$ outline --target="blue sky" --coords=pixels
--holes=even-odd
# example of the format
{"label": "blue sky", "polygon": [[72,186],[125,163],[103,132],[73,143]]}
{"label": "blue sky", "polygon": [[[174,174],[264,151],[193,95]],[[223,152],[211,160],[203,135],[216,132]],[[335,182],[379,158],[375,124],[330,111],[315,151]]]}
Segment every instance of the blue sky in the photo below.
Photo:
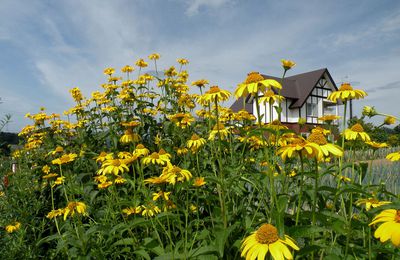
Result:
{"label": "blue sky", "polygon": [[189,59],[190,82],[205,77],[212,84],[233,91],[238,83],[242,82],[250,70],[272,75],[281,75],[280,59],[292,59],[297,65],[289,75],[327,67],[336,82],[349,81],[357,88],[365,90],[369,95],[366,99],[355,103],[357,112],[364,105],[374,105],[378,110],[400,116],[397,107],[400,93],[400,0],[363,1],[337,0],[327,1],[308,0],[300,1],[202,0],[84,0],[34,1],[12,0],[1,0],[0,12],[0,96],[3,102],[0,106],[0,116],[10,112],[13,121],[6,130],[17,131],[30,122],[24,119],[24,114],[37,112],[40,106],[46,107],[48,112],[60,113],[74,105],[67,90],[78,86],[87,97],[104,82],[103,68],[109,67],[120,68],[154,52],[161,53],[160,68],[175,65],[177,57]]}

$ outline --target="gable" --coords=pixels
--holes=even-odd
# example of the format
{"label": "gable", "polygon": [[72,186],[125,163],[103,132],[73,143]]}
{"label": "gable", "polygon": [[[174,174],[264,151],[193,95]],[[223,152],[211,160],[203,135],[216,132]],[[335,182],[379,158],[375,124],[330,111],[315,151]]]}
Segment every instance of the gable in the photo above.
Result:
{"label": "gable", "polygon": [[[309,96],[313,93],[313,95],[320,96],[325,98],[329,95],[329,91],[334,91],[338,89],[329,72],[326,68],[321,69],[291,76],[283,79],[272,76],[261,74],[265,79],[273,79],[277,81],[282,85],[282,89],[280,95],[284,96],[287,100],[291,102],[289,106],[290,109],[297,108],[301,108],[304,104]],[[243,107],[242,102],[234,102],[235,107],[241,104],[241,107]],[[252,99],[246,101],[246,103],[252,103]]]}
{"label": "gable", "polygon": [[326,68],[317,70],[313,71],[295,75],[288,77],[283,80],[272,76],[264,75],[262,76],[267,79],[272,79],[276,80],[282,84],[281,95],[288,99],[293,100],[289,107],[290,108],[298,108],[302,107],[305,102],[314,89],[320,81],[322,79],[326,81],[326,82],[332,90],[338,90],[330,74]]}

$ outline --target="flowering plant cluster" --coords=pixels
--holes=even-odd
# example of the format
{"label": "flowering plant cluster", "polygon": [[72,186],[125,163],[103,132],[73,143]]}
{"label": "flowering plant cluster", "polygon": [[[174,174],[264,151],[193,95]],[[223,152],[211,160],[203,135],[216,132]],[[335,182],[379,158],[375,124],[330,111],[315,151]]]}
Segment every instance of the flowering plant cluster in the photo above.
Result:
{"label": "flowering plant cluster", "polygon": [[[373,140],[360,123],[347,128],[343,119],[343,130],[338,140],[331,138],[332,122],[340,118],[334,114],[318,118],[323,123],[311,129],[307,139],[290,130],[278,120],[263,124],[259,104],[266,104],[280,115],[283,98],[280,94],[283,87],[277,80],[265,79],[259,72],[251,72],[235,91],[233,97],[244,99],[250,95],[256,100],[256,115],[243,110],[236,112],[223,105],[233,94],[202,78],[191,83],[186,68],[190,61],[178,58],[178,64],[162,71],[157,68],[158,53],[149,55],[149,62],[139,58],[133,65],[126,65],[118,72],[113,68],[104,69],[106,84],[86,97],[77,86],[69,91],[76,104],[61,115],[47,112],[45,108],[34,114],[26,114],[33,121],[19,133],[23,141],[23,148],[14,152],[9,161],[18,165],[15,173],[6,173],[10,180],[1,188],[0,209],[6,213],[0,219],[4,232],[0,230],[0,252],[10,257],[92,258],[175,259],[233,259],[243,257],[247,259],[292,259],[296,257],[323,259],[392,257],[399,254],[400,240],[400,207],[398,195],[387,190],[383,183],[375,181],[370,171],[367,175],[354,156],[345,157],[346,152],[353,156],[358,144],[377,150],[388,146]],[[327,98],[334,102],[344,103],[345,119],[348,100],[364,98],[367,94],[361,90],[354,90],[350,84],[344,84]],[[282,60],[283,76],[296,64],[292,61]],[[400,151],[387,155],[390,161],[400,161]],[[366,108],[365,113],[372,117],[379,114],[372,108]],[[151,62],[155,68],[155,74],[144,73]],[[396,118],[391,116],[384,121],[393,122]],[[198,94],[193,94],[192,88],[198,88]]]}

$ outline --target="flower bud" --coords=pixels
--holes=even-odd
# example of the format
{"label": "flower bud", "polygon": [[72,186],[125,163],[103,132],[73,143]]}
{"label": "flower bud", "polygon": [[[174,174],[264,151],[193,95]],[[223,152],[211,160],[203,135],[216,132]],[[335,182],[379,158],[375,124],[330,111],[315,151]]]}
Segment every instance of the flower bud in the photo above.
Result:
{"label": "flower bud", "polygon": [[386,125],[390,125],[395,124],[396,120],[396,118],[392,116],[387,116],[384,121],[385,126]]}
{"label": "flower bud", "polygon": [[374,107],[366,106],[364,106],[362,113],[362,115],[367,116],[370,118],[378,114]]}

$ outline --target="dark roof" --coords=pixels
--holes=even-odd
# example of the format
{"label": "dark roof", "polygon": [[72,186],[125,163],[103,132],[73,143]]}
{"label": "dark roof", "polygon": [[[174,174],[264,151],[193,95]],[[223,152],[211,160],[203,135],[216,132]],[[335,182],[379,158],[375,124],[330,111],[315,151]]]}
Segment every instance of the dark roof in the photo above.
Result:
{"label": "dark roof", "polygon": [[[282,85],[282,89],[280,94],[286,98],[293,100],[289,107],[292,108],[298,108],[302,107],[307,98],[311,93],[313,89],[321,78],[326,74],[329,79],[333,84],[334,87],[337,91],[337,87],[329,72],[326,68],[313,71],[295,75],[282,79],[280,78],[268,75],[260,74],[266,79],[273,79],[278,81]],[[238,111],[243,108],[243,99],[239,98],[241,99],[236,100],[231,107],[233,111]],[[249,111],[247,107],[246,105],[246,110]]]}
{"label": "dark roof", "polygon": [[327,68],[317,70],[313,71],[295,75],[285,78],[283,81],[279,78],[267,75],[261,75],[267,79],[274,79],[281,83],[282,85],[281,95],[287,98],[294,99],[290,106],[290,108],[297,108],[302,107],[307,98],[311,93],[313,89],[321,78],[326,74],[329,79],[333,84],[337,91],[337,87],[330,74]]}
{"label": "dark roof", "polygon": [[[235,101],[231,106],[230,108],[231,108],[233,112],[237,112],[243,109],[243,97],[241,97]],[[250,113],[253,113],[253,107],[252,103],[246,102],[245,103],[245,110]]]}

